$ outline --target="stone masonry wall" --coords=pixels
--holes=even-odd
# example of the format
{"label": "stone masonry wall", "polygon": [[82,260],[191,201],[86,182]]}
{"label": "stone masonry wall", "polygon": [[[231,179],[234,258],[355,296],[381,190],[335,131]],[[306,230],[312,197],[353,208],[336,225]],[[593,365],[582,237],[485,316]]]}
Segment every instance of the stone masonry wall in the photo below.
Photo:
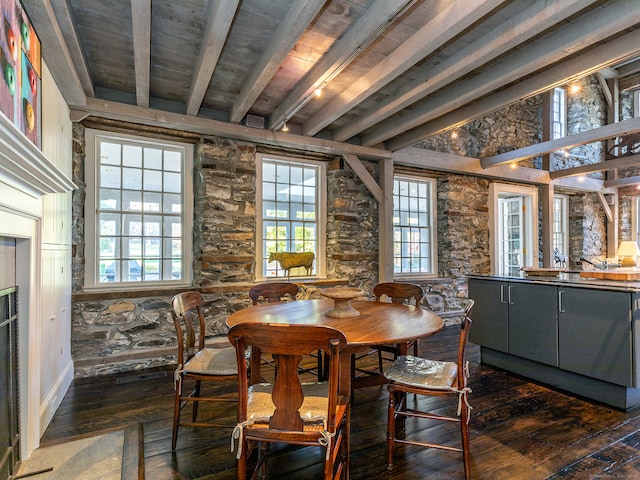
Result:
{"label": "stone masonry wall", "polygon": [[[224,341],[225,321],[229,314],[250,304],[248,290],[255,280],[255,157],[258,149],[255,144],[213,137],[195,139],[194,181],[194,287],[205,295],[208,334]],[[80,187],[73,195],[73,288],[72,351],[78,377],[168,364],[174,361],[175,342],[169,304],[175,290],[109,294],[91,294],[83,292],[84,272],[84,126],[74,123],[74,182]],[[490,181],[479,177],[421,171],[437,179],[438,277],[414,280],[425,288],[427,301],[435,310],[454,314],[467,294],[466,276],[470,273],[485,273],[489,271],[488,193]],[[379,241],[378,205],[348,164],[340,159],[326,157],[328,167],[327,232],[326,245],[328,285],[339,283],[348,284],[370,291],[377,281]],[[458,138],[451,139],[450,133],[437,135],[417,147],[476,157],[507,151],[540,141],[541,97],[533,97],[457,129]],[[606,218],[596,194],[570,194],[570,258],[599,256],[605,252]],[[591,116],[602,122],[602,99],[592,79],[584,80],[586,93],[571,100],[569,109],[573,132],[592,127]],[[562,168],[587,161],[603,153],[596,148],[595,152],[582,151],[579,156],[561,159]],[[378,180],[378,163],[363,161],[370,174]],[[301,288],[306,294],[317,295],[317,286],[310,284]],[[522,164],[540,169],[540,158]],[[621,210],[626,212],[630,203],[621,201]],[[624,224],[630,216],[621,215]],[[284,156],[288,152],[273,152]]]}

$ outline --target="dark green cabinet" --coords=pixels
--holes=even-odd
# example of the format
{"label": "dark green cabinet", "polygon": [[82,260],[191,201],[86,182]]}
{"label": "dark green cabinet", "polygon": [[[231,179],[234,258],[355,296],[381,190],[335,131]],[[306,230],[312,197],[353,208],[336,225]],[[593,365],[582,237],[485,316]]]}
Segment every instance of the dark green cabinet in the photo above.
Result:
{"label": "dark green cabinet", "polygon": [[557,318],[557,288],[554,286],[471,278],[469,282],[469,297],[475,300],[473,312],[473,326],[470,333],[470,341],[483,346],[554,366],[558,366]]}
{"label": "dark green cabinet", "polygon": [[469,279],[469,297],[475,301],[472,314],[473,322],[469,338],[471,342],[503,352],[508,352],[508,283],[494,280]]}
{"label": "dark green cabinet", "polygon": [[527,359],[554,366],[558,366],[557,302],[558,296],[557,287],[548,285],[516,283],[511,285],[509,312],[509,353]]}
{"label": "dark green cabinet", "polygon": [[559,317],[558,321],[559,335],[559,365],[562,369],[625,386],[635,386],[633,380],[632,297],[631,293],[566,287],[559,287]]}

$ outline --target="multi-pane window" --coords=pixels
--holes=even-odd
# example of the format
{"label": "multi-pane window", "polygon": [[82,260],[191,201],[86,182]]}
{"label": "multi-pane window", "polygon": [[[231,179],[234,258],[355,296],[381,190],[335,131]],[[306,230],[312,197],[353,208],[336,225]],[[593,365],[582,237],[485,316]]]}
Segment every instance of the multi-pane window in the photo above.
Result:
{"label": "multi-pane window", "polygon": [[556,251],[562,255],[568,255],[568,197],[564,195],[554,195],[553,222],[553,242],[554,252]]}
{"label": "multi-pane window", "polygon": [[394,274],[398,275],[407,274],[435,274],[437,268],[435,254],[436,250],[434,224],[435,226],[435,182],[430,179],[422,179],[396,176],[394,180],[393,205]]}
{"label": "multi-pane window", "polygon": [[[267,278],[302,276],[321,276],[324,272],[324,233],[324,229],[325,163],[317,162],[259,156],[257,161],[259,193],[257,199],[259,215],[257,220],[258,252],[258,277]],[[303,266],[295,266],[287,271],[281,260],[273,259],[272,254],[289,252],[299,253],[310,252],[314,253],[314,259],[310,272]]]}
{"label": "multi-pane window", "polygon": [[95,178],[95,184],[88,186],[87,211],[88,231],[95,230],[95,244],[87,246],[94,263],[87,270],[86,282],[88,287],[139,286],[143,284],[166,283],[184,284],[190,282],[191,221],[192,215],[190,146],[173,143],[150,141],[146,139],[89,131],[87,143],[95,154],[95,162],[88,162],[89,178]]}
{"label": "multi-pane window", "polygon": [[500,232],[500,253],[499,266],[500,274],[508,276],[516,275],[522,266],[523,256],[523,248],[524,226],[522,214],[523,210],[523,199],[519,196],[512,197],[502,197],[499,201],[501,219]]}
{"label": "multi-pane window", "polygon": [[566,109],[565,90],[562,88],[555,88],[553,92],[552,111],[552,119],[551,123],[552,127],[552,139],[557,139],[566,136]]}

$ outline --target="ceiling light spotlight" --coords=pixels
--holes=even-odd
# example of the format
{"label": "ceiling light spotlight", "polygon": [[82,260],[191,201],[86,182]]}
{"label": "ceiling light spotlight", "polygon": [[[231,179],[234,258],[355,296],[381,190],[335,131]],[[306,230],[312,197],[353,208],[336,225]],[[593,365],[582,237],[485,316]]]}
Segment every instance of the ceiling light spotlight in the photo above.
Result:
{"label": "ceiling light spotlight", "polygon": [[322,94],[322,87],[319,87],[314,90],[314,92],[316,97],[320,97]]}
{"label": "ceiling light spotlight", "polygon": [[458,134],[456,130],[453,130],[451,134],[451,139],[455,139],[454,140],[458,138]]}
{"label": "ceiling light spotlight", "polygon": [[578,85],[575,84],[570,86],[570,93],[572,94],[576,94],[581,91],[581,87]]}
{"label": "ceiling light spotlight", "polygon": [[287,125],[285,120],[283,123],[282,131],[284,132],[288,132],[289,130],[289,129]]}
{"label": "ceiling light spotlight", "polygon": [[510,167],[513,171],[514,170],[517,168],[518,165],[517,162],[511,162]]}
{"label": "ceiling light spotlight", "polygon": [[563,152],[563,156],[566,158],[568,158],[570,155],[568,151],[569,150],[564,150]]}

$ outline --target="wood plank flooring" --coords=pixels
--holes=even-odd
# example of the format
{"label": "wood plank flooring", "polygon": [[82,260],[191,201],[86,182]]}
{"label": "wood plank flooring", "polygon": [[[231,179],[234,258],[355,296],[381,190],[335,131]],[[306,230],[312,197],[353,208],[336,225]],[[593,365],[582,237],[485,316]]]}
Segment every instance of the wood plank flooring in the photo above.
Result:
{"label": "wood plank flooring", "polygon": [[[479,347],[470,345],[471,427],[472,478],[489,480],[540,479],[640,479],[640,408],[625,412],[573,397],[479,363]],[[134,381],[122,375],[74,382],[44,435],[44,442],[143,422],[144,429],[144,450],[146,478],[151,480],[182,479],[222,480],[235,478],[235,457],[230,451],[230,429],[180,429],[176,453],[170,450],[173,391],[172,372],[153,371],[151,378]],[[464,478],[461,454],[400,445],[396,450],[396,467],[389,472],[386,467],[385,452],[387,391],[381,386],[357,389],[352,412],[351,479],[443,479],[452,480]],[[283,446],[273,450],[268,466],[267,479],[306,479],[321,478],[320,449]],[[453,327],[419,343],[421,356],[437,359],[454,359],[458,330]],[[455,425],[435,426],[424,421],[419,424],[407,422],[407,433],[455,444],[460,436]],[[234,425],[236,408],[231,405],[220,407],[201,406],[202,418],[215,417]],[[419,399],[419,403],[442,411],[456,409],[447,399]],[[222,394],[232,395],[235,384],[214,387]]]}

